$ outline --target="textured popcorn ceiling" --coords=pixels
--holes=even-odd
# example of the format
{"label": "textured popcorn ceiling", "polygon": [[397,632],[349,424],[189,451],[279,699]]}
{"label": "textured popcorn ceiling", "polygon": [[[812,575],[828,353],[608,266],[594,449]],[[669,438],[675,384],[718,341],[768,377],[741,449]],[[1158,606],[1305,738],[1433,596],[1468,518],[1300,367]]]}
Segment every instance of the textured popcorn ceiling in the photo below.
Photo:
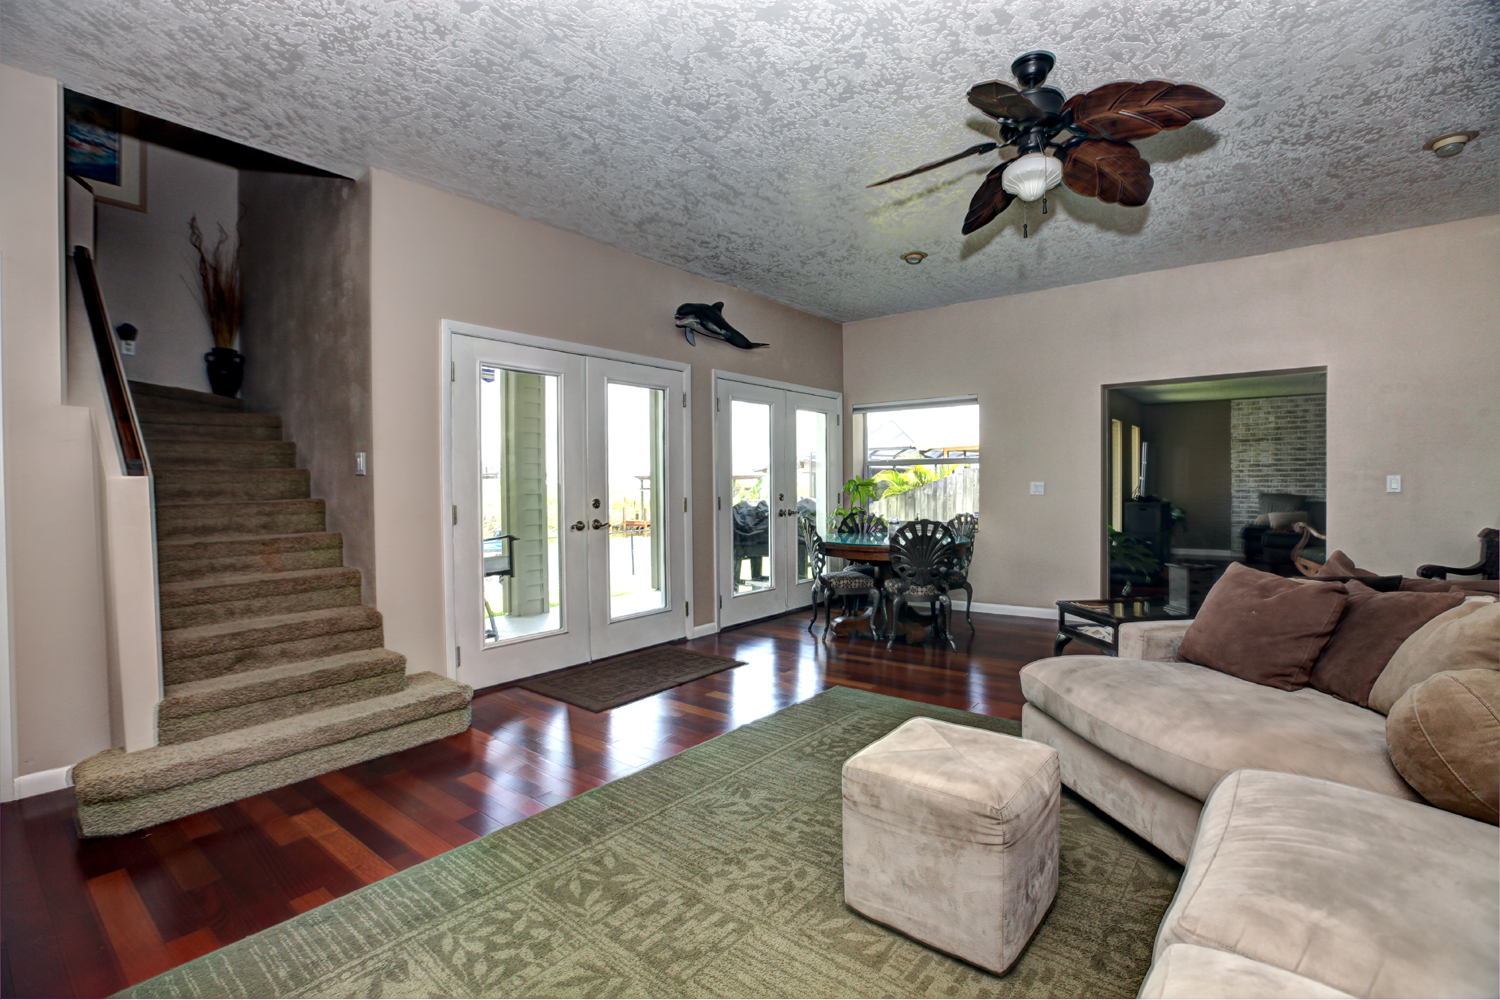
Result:
{"label": "textured popcorn ceiling", "polygon": [[[331,170],[356,175],[372,165],[843,321],[1448,221],[1497,211],[1500,146],[1500,20],[1494,0],[1233,0],[978,2],[959,0],[811,3],[680,0],[564,4],[542,0],[3,0],[0,4],[0,59],[60,79],[69,87]],[[1162,78],[1207,86],[1229,102],[1215,118],[1140,143],[1157,181],[1149,206],[1127,210],[1062,192],[1044,220],[1032,206],[1032,238],[1021,240],[1021,204],[967,240],[958,233],[967,203],[994,154],[867,192],[864,183],[980,142],[985,123],[963,100],[971,83],[1007,75],[1012,57],[1040,46],[1059,59],[1049,82],[1070,93],[1120,79]],[[1442,162],[1419,147],[1444,129],[1485,130],[1462,156]],[[915,268],[898,259],[913,248],[931,255]]]}

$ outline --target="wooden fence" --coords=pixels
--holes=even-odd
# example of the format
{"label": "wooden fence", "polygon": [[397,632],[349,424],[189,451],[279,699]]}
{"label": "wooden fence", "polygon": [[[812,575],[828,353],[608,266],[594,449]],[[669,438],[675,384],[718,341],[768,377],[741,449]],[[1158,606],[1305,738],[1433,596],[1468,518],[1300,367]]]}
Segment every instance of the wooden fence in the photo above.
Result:
{"label": "wooden fence", "polygon": [[976,466],[957,470],[948,476],[906,492],[875,501],[869,509],[885,518],[903,521],[923,518],[946,521],[961,512],[979,513],[979,470]]}

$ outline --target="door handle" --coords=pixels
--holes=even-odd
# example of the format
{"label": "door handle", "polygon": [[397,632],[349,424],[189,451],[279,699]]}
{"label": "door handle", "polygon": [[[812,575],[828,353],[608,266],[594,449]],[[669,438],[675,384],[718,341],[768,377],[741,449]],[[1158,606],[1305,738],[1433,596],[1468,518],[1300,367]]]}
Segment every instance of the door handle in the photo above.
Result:
{"label": "door handle", "polygon": [[592,529],[598,530],[607,526],[597,518],[592,520]]}
{"label": "door handle", "polygon": [[586,530],[587,525],[583,520],[579,520],[570,526],[570,530],[577,531],[581,531]]}

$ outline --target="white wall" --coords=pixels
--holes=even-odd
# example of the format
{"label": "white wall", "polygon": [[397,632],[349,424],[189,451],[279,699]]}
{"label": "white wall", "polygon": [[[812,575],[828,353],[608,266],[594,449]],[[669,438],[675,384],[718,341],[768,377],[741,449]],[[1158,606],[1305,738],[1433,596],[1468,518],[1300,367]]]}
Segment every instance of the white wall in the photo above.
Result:
{"label": "white wall", "polygon": [[3,259],[0,326],[3,330],[5,510],[12,607],[11,617],[18,776],[64,768],[110,745],[110,715],[96,454],[90,410],[66,405],[61,138],[61,91],[54,80],[0,65],[0,255]]}
{"label": "white wall", "polygon": [[[1477,531],[1500,521],[1500,216],[1489,217],[859,322],[844,326],[844,386],[846,405],[977,392],[981,407],[981,499],[984,516],[972,573],[979,602],[1050,608],[1056,599],[1098,596],[1102,582],[1103,412],[1101,385],[1327,365],[1328,521],[1331,543],[1374,571],[1413,574],[1421,563],[1467,564],[1478,555]],[[1387,474],[1403,475],[1403,493],[1385,493]],[[921,344],[922,364],[892,365],[891,359],[909,356]],[[1045,496],[1028,495],[1030,481],[1045,481]]]}
{"label": "white wall", "polygon": [[237,169],[150,143],[142,143],[146,162],[146,212],[101,203],[97,212],[98,275],[112,324],[133,323],[138,329],[137,354],[123,358],[130,379],[209,392],[203,355],[215,345],[198,297],[197,255],[188,241],[188,221],[196,214],[207,248],[213,247],[221,224],[235,245],[239,207]]}

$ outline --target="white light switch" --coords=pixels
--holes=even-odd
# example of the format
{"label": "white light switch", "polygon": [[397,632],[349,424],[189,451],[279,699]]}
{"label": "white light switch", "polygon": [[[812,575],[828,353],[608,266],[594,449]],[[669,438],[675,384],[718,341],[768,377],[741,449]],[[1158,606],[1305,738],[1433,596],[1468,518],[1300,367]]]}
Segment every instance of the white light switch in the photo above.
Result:
{"label": "white light switch", "polygon": [[355,459],[355,474],[359,476],[363,476],[367,474],[366,452],[356,452]]}
{"label": "white light switch", "polygon": [[1401,480],[1401,475],[1388,475],[1386,478],[1386,492],[1391,493],[1398,493],[1402,491]]}
{"label": "white light switch", "polygon": [[1044,482],[1030,482],[1030,495],[1044,495],[1045,490],[1045,486]]}
{"label": "white light switch", "polygon": [[134,340],[122,340],[120,343],[120,353],[123,355],[133,356],[136,352],[136,345]]}

